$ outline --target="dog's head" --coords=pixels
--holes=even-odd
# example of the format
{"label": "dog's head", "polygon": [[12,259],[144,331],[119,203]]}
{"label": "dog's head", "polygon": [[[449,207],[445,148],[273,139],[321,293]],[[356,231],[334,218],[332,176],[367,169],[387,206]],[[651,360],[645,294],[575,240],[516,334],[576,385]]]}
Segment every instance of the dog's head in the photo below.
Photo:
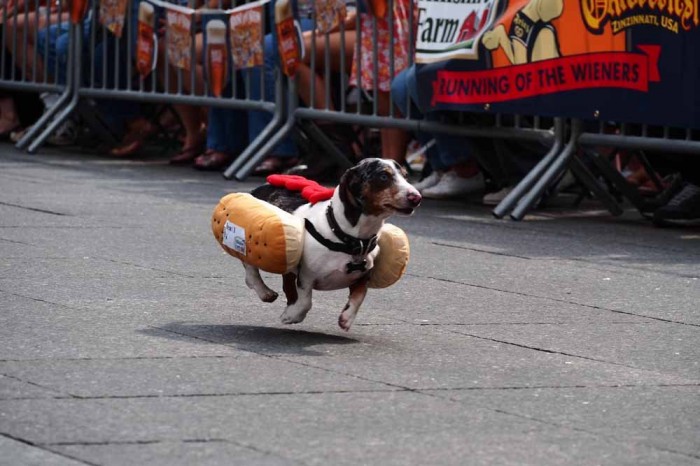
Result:
{"label": "dog's head", "polygon": [[421,202],[422,198],[418,190],[405,179],[405,172],[396,161],[375,158],[363,160],[355,166],[346,171],[341,178],[339,186],[339,196],[345,207],[345,215],[352,225],[356,224],[361,214],[370,215],[385,218],[396,213],[406,215],[411,215]]}

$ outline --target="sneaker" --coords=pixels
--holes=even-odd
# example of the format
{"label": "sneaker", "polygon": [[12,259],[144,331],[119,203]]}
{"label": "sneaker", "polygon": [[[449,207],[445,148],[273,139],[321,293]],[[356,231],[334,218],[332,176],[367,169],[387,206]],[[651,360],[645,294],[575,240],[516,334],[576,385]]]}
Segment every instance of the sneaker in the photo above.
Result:
{"label": "sneaker", "polygon": [[414,187],[420,192],[437,184],[442,176],[442,173],[435,170],[432,173],[417,183],[414,184]]}
{"label": "sneaker", "polygon": [[492,206],[498,205],[513,189],[512,185],[511,187],[504,187],[498,191],[489,193],[484,196],[482,201],[484,205]]}
{"label": "sneaker", "polygon": [[442,175],[438,183],[433,186],[428,188],[421,192],[424,198],[439,199],[464,196],[477,191],[483,190],[485,186],[484,177],[481,172],[476,175],[469,178],[463,178],[458,176],[453,170]]}
{"label": "sneaker", "polygon": [[678,225],[700,223],[700,187],[693,184],[687,183],[680,192],[673,197],[668,203],[655,211],[652,220],[655,225],[662,226],[672,224],[680,224]]}

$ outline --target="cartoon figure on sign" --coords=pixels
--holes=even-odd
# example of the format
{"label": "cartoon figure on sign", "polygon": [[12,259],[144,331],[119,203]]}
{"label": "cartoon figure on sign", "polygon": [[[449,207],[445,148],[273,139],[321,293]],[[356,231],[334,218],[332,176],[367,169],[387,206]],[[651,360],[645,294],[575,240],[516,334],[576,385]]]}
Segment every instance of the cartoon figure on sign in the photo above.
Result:
{"label": "cartoon figure on sign", "polygon": [[531,0],[515,14],[508,33],[502,23],[492,30],[485,33],[482,38],[482,43],[487,49],[492,51],[501,47],[511,64],[515,65],[555,58],[561,56],[556,29],[550,22],[562,15],[564,4],[563,0]]}

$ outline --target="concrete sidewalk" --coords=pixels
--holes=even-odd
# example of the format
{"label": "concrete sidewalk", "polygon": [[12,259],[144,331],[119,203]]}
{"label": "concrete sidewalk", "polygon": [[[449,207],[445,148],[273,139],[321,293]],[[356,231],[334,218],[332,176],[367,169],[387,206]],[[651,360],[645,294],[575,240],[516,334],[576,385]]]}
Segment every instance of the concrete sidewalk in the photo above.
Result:
{"label": "concrete sidewalk", "polygon": [[[350,333],[341,332],[336,323],[347,292],[315,293],[313,309],[304,324],[288,327],[278,322],[284,303],[263,304],[243,285],[243,268],[219,248],[210,232],[209,219],[217,200],[227,192],[251,189],[256,183],[236,183],[155,160],[140,162],[53,153],[29,156],[0,145],[0,465],[144,465],[257,464],[488,465],[700,465],[700,230],[657,230],[633,212],[620,219],[589,211],[543,213],[520,223],[494,220],[483,207],[453,202],[426,202],[413,217],[394,220],[409,233],[413,255],[406,278],[389,289],[371,291]],[[268,282],[281,289],[279,277],[268,276]]]}

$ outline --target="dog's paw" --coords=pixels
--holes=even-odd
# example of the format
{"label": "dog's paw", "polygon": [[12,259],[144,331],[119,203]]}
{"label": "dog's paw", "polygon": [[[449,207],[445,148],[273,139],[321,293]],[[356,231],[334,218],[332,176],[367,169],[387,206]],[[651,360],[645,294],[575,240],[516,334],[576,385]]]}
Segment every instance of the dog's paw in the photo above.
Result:
{"label": "dog's paw", "polygon": [[341,313],[338,320],[338,324],[340,328],[348,332],[351,326],[354,321],[355,315],[350,313],[346,314],[344,311],[343,313]]}
{"label": "dog's paw", "polygon": [[286,310],[281,314],[280,319],[283,324],[294,324],[299,323],[303,321],[306,315],[295,313],[289,312]]}
{"label": "dog's paw", "polygon": [[260,295],[259,296],[262,301],[267,303],[271,303],[275,301],[278,297],[279,295],[278,293],[271,290],[269,290],[264,293]]}

